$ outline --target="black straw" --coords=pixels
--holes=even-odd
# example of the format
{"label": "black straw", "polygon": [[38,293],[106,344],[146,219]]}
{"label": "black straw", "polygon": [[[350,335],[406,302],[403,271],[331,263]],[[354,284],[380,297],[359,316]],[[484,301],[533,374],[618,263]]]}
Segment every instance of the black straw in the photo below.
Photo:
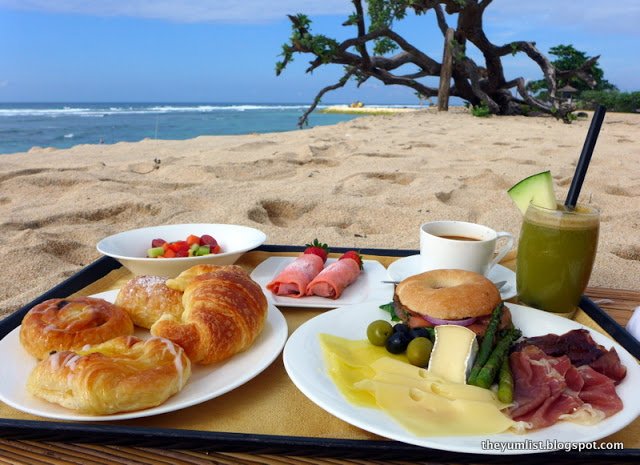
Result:
{"label": "black straw", "polygon": [[590,161],[604,118],[607,109],[603,105],[598,105],[593,116],[589,130],[572,180],[565,203],[565,206],[570,209],[575,208],[580,192]]}

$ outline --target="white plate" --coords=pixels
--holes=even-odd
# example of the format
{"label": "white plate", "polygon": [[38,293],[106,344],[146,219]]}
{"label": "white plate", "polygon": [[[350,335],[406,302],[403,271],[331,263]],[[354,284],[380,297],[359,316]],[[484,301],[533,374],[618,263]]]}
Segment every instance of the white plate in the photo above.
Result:
{"label": "white plate", "polygon": [[[389,265],[388,269],[388,273],[391,279],[395,281],[400,281],[410,276],[420,273],[420,254],[400,258]],[[511,270],[499,264],[493,267],[488,273],[487,278],[494,282],[507,281],[500,291],[502,299],[506,300],[516,296],[516,274]]]}
{"label": "white plate", "polygon": [[[382,264],[374,260],[363,260],[363,269],[356,281],[346,288],[339,299],[332,299],[316,296],[308,296],[297,298],[275,295],[265,287],[270,282],[289,264],[294,261],[296,257],[270,257],[258,265],[251,274],[252,279],[259,283],[268,299],[275,305],[289,307],[301,307],[332,308],[359,303],[368,300],[391,300],[393,296],[393,285],[381,282],[388,279],[387,271]],[[325,267],[338,260],[330,257],[326,262]]]}
{"label": "white plate", "polygon": [[[80,421],[99,421],[120,420],[150,416],[186,408],[220,396],[249,381],[269,366],[281,352],[288,334],[287,321],[276,307],[269,305],[267,319],[263,330],[254,343],[247,351],[237,354],[227,361],[207,366],[193,364],[191,377],[183,389],[159,406],[138,411],[99,416],[82,414],[32,396],[25,390],[26,380],[36,364],[36,359],[27,353],[19,342],[19,326],[0,341],[0,352],[7,363],[0,364],[0,400],[14,408],[32,414],[49,418]],[[113,302],[118,291],[109,291],[92,296]],[[138,337],[149,337],[148,331],[142,329]]]}
{"label": "white plate", "polygon": [[[354,406],[343,397],[326,372],[318,336],[323,332],[351,339],[366,339],[366,328],[370,322],[379,319],[388,319],[388,313],[378,309],[378,305],[386,302],[368,302],[323,313],[300,326],[290,337],[283,352],[284,365],[294,384],[312,401],[331,414],[355,426],[384,437],[415,445],[456,452],[486,454],[497,453],[482,448],[482,440],[513,442],[532,441],[559,441],[554,444],[579,441],[584,443],[598,440],[616,432],[631,423],[640,413],[640,404],[637,400],[637,388],[640,383],[640,367],[632,356],[621,346],[607,337],[573,321],[541,311],[513,304],[507,304],[511,311],[515,325],[520,328],[525,336],[541,335],[551,333],[561,334],[570,330],[581,328],[589,330],[594,340],[608,348],[614,346],[627,370],[627,376],[615,389],[625,405],[623,410],[593,426],[586,426],[562,421],[550,427],[522,435],[508,433],[480,436],[418,437],[409,432],[380,410]],[[501,453],[514,454],[544,452],[544,450],[520,450],[513,447]]]}

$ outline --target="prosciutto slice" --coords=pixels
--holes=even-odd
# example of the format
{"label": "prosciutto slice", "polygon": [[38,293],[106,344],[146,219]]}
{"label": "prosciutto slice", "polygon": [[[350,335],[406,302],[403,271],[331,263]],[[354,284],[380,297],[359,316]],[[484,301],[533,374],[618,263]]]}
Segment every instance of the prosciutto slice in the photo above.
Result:
{"label": "prosciutto slice", "polygon": [[[549,426],[561,419],[578,419],[591,418],[595,421],[614,414],[622,409],[622,402],[615,391],[614,381],[586,365],[575,367],[567,355],[556,357],[550,356],[537,346],[527,345],[510,355],[510,364],[514,379],[514,404],[509,413],[513,420],[528,422],[533,430]],[[581,410],[589,415],[577,415]]]}
{"label": "prosciutto slice", "polygon": [[319,273],[308,285],[306,289],[306,295],[315,295],[328,298],[337,299],[348,286],[356,280],[361,272],[359,264],[354,260],[350,258],[345,258],[337,261],[328,266]]}
{"label": "prosciutto slice", "polygon": [[561,335],[551,334],[527,338],[520,342],[514,347],[513,351],[518,351],[527,346],[532,345],[536,346],[549,356],[558,357],[564,355],[568,356],[574,366],[578,367],[587,365],[610,378],[617,384],[626,376],[626,368],[621,362],[615,348],[607,349],[594,341],[588,331],[583,329],[576,329]]}
{"label": "prosciutto slice", "polygon": [[266,287],[272,292],[277,295],[298,298],[304,296],[308,285],[322,270],[324,265],[323,259],[317,255],[313,254],[301,254],[292,262],[283,269]]}

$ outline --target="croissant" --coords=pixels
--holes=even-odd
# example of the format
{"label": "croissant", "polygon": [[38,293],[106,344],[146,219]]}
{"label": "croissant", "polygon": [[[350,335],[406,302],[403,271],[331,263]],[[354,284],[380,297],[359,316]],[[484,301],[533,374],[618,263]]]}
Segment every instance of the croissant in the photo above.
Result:
{"label": "croissant", "polygon": [[134,329],[132,320],[123,309],[102,299],[87,297],[73,297],[65,299],[49,299],[33,307],[24,317],[20,329],[20,342],[28,353],[39,359],[45,359],[51,351],[71,350],[80,348],[88,344],[97,344],[119,336],[133,334]]}
{"label": "croissant", "polygon": [[181,346],[193,363],[208,364],[224,360],[246,349],[252,344],[263,329],[267,313],[267,301],[260,287],[241,267],[233,265],[222,266],[198,265],[183,272],[177,278],[167,280],[166,287],[183,292],[182,299],[184,310],[180,316],[167,313],[163,314],[158,321],[151,326],[151,335],[167,338]]}
{"label": "croissant", "polygon": [[76,351],[63,351],[52,354],[46,359],[38,363],[27,380],[27,389],[31,394],[46,400],[83,413],[102,415],[148,408],[159,405],[183,388],[191,374],[191,365],[183,350],[169,340],[158,338],[143,340],[133,336],[120,336],[104,343],[86,347]]}
{"label": "croissant", "polygon": [[135,325],[149,329],[165,312],[176,316],[180,316],[183,310],[182,303],[182,292],[170,288],[166,286],[166,278],[155,276],[138,276],[128,281],[120,290],[114,303],[124,309],[129,315]]}

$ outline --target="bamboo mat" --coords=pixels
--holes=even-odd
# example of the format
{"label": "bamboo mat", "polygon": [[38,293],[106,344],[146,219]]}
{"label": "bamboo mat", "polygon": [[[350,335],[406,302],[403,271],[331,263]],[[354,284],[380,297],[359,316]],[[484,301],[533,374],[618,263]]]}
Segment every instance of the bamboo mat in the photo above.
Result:
{"label": "bamboo mat", "polygon": [[[229,452],[172,450],[110,445],[86,444],[76,444],[57,442],[43,442],[0,439],[0,464],[25,465],[41,465],[45,464],[66,465],[104,465],[115,464],[138,465],[185,465],[234,464],[247,465],[264,464],[275,465],[306,464],[347,465],[380,464],[401,465],[434,463],[429,461],[420,462],[392,461],[387,460],[328,458]],[[624,326],[629,319],[634,308],[640,305],[640,291],[620,290],[601,288],[588,288],[586,294],[620,324]],[[254,253],[254,258],[238,263],[250,268],[255,265],[256,258],[261,256]],[[395,260],[395,257],[369,257],[379,259],[386,267]],[[515,259],[511,256],[506,258],[502,264],[512,269]],[[82,291],[87,294],[93,293],[91,284]],[[620,463],[613,456],[609,463]],[[126,275],[120,269],[115,272],[122,274],[122,280]],[[536,461],[535,456],[531,456],[531,461]],[[474,463],[473,459],[464,463]],[[273,255],[288,255],[286,254],[269,254]]]}

